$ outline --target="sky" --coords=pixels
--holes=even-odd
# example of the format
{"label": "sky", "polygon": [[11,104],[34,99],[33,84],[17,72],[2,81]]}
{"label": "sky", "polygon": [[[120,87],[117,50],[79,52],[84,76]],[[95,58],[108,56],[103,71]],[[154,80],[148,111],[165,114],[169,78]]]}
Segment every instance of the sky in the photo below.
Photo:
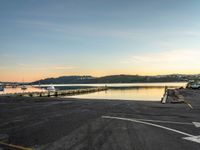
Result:
{"label": "sky", "polygon": [[179,73],[182,74],[200,74],[200,1],[198,0],[100,0],[0,0],[0,81],[34,81],[43,78],[73,75],[85,75],[100,76],[118,74],[158,75]]}

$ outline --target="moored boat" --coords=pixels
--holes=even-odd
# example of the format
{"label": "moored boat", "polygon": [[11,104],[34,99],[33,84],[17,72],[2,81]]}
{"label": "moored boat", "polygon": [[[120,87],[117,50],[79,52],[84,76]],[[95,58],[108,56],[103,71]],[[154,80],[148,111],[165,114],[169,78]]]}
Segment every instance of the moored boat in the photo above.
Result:
{"label": "moored boat", "polygon": [[21,89],[24,90],[26,90],[28,88],[24,85],[22,85]]}
{"label": "moored boat", "polygon": [[55,87],[52,85],[50,86],[48,86],[47,89],[49,91],[56,91]]}

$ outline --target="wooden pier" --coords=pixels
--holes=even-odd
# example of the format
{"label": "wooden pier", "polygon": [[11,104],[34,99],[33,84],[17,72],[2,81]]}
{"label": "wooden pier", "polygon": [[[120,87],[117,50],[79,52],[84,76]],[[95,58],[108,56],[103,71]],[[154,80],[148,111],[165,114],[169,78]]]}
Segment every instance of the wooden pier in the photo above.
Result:
{"label": "wooden pier", "polygon": [[96,88],[86,88],[82,89],[70,90],[59,90],[51,91],[35,92],[26,92],[20,93],[8,94],[10,93],[6,94],[2,94],[2,96],[19,96],[23,97],[21,96],[28,97],[51,97],[64,96],[68,96],[82,94],[90,93],[94,92],[103,91],[107,90],[107,87],[98,87]]}

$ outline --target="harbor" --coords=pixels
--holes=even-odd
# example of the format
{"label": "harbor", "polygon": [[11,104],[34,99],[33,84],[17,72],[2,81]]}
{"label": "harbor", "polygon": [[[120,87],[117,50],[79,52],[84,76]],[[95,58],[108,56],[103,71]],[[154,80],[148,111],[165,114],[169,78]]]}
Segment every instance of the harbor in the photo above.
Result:
{"label": "harbor", "polygon": [[187,83],[183,82],[178,83],[174,82],[175,83],[145,83],[113,84],[66,84],[58,85],[54,84],[50,85],[26,85],[27,89],[22,91],[21,86],[14,88],[10,86],[5,88],[4,92],[0,92],[0,95],[9,96],[16,96],[37,97],[49,97],[51,96],[67,98],[69,97],[73,98],[88,99],[109,99],[128,100],[132,100],[153,101],[160,101],[163,94],[166,86],[173,89],[176,88],[185,87]]}
{"label": "harbor", "polygon": [[200,18],[200,0],[186,1],[174,0],[170,1],[160,0],[127,0],[123,1],[117,0],[77,0],[1,0],[0,5],[1,26],[0,31],[0,135],[0,150],[200,150],[200,63],[199,59],[200,53]]}

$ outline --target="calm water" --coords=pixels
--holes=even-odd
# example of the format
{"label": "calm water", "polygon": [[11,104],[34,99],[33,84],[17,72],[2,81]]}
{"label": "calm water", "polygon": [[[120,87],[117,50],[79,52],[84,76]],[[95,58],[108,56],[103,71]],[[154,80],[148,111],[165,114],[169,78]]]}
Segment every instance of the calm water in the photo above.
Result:
{"label": "calm water", "polygon": [[[164,83],[115,83],[109,84],[111,83],[105,84],[106,83],[102,84],[53,84],[54,86],[59,88],[63,87],[67,88],[74,87],[98,87],[102,86],[113,87],[166,87],[164,86],[173,87],[177,87],[186,86],[187,83],[185,82],[166,82]],[[41,85],[39,86],[46,87],[51,85]],[[35,85],[35,87],[38,87],[38,85]]]}
{"label": "calm water", "polygon": [[3,92],[1,91],[0,90],[0,95],[3,94],[12,94],[17,93],[32,92],[41,92],[46,90],[43,89],[30,86],[29,87],[28,85],[26,90],[22,90],[21,87],[14,88],[10,87],[5,88]]}
{"label": "calm water", "polygon": [[[54,85],[57,90],[78,89],[82,88],[99,87],[106,86],[110,88],[106,91],[97,92],[93,93],[77,95],[73,96],[66,96],[69,97],[77,98],[96,99],[112,99],[133,100],[144,100],[159,101],[163,95],[164,93],[164,87],[167,86],[172,88],[179,87],[186,87],[186,82],[182,83],[178,82],[180,83],[138,83],[118,84],[60,84]],[[36,86],[28,86],[28,89],[24,91],[19,87],[17,88],[5,88],[5,92],[0,92],[0,94],[7,93],[14,93],[29,92],[44,91],[44,89],[39,88],[38,85],[34,85]],[[50,85],[42,85],[40,86],[45,88],[46,87]]]}
{"label": "calm water", "polygon": [[[71,96],[70,97],[77,98],[92,99],[106,99],[133,100],[156,101],[160,101],[164,93],[165,87],[166,86],[173,88],[178,87],[185,87],[186,85],[186,83],[139,83],[135,84],[106,84],[107,88],[108,87],[110,88],[106,91],[102,91],[93,93]],[[94,84],[97,86],[105,86],[105,84]],[[69,97],[70,96],[67,96],[65,97]]]}
{"label": "calm water", "polygon": [[160,101],[162,96],[163,96],[164,92],[164,88],[148,87],[146,88],[141,87],[137,88],[129,88],[113,89],[109,89],[106,91],[102,91],[93,93],[77,95],[73,96],[69,96],[75,98],[93,99],[111,99],[128,100],[142,100],[147,101],[145,100],[156,101]]}

